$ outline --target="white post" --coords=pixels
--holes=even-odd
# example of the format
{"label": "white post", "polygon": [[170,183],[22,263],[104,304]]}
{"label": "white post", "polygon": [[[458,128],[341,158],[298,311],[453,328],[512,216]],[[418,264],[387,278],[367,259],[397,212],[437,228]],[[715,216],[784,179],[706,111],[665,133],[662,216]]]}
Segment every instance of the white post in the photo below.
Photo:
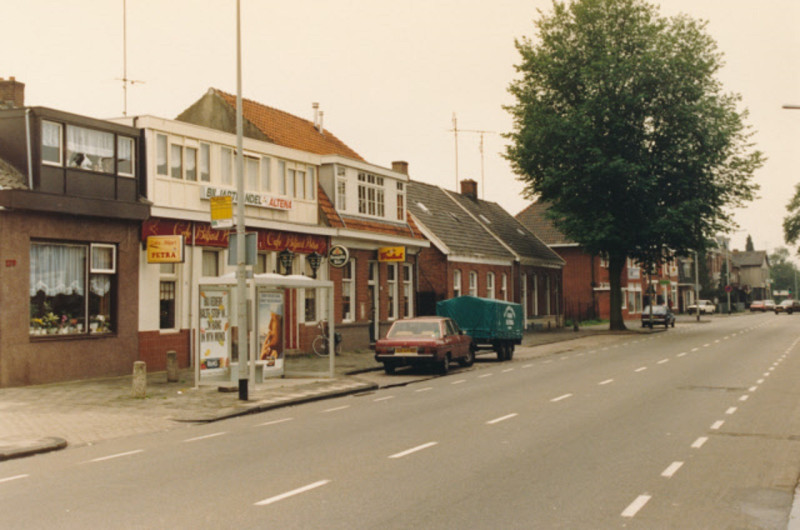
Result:
{"label": "white post", "polygon": [[695,304],[697,308],[697,314],[696,319],[699,323],[700,317],[699,292],[699,264],[697,251],[695,251]]}
{"label": "white post", "polygon": [[240,0],[236,1],[236,68],[237,74],[236,119],[237,146],[236,161],[236,222],[237,254],[236,258],[237,294],[238,357],[239,377],[239,400],[248,400],[248,377],[249,351],[247,311],[245,222],[244,206],[243,140],[241,53],[241,23]]}

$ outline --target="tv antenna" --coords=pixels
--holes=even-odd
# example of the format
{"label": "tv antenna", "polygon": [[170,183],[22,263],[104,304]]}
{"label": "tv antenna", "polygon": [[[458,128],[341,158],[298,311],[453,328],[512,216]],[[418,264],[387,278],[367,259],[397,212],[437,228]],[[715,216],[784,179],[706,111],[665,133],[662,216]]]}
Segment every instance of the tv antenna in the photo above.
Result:
{"label": "tv antenna", "polygon": [[497,134],[495,131],[481,130],[459,129],[457,125],[457,118],[454,111],[452,121],[454,128],[450,130],[454,133],[455,147],[455,162],[456,190],[458,193],[459,189],[458,160],[458,132],[476,133],[480,135],[479,149],[481,156],[481,196],[485,197],[484,178],[484,134]]}
{"label": "tv antenna", "polygon": [[122,81],[123,87],[123,116],[127,116],[127,94],[128,84],[133,85],[137,83],[141,84],[145,81],[128,79],[127,74],[127,17],[126,0],[123,0],[123,77],[116,79]]}

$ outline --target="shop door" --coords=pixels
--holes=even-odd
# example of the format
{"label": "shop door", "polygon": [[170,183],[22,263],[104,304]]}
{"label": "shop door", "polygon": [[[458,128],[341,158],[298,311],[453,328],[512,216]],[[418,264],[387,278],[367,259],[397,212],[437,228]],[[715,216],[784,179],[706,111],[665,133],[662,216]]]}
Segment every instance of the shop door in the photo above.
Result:
{"label": "shop door", "polygon": [[369,263],[368,284],[367,289],[368,293],[367,300],[367,308],[366,315],[369,320],[369,338],[370,344],[374,344],[378,338],[379,332],[379,316],[378,312],[379,302],[379,291],[378,262],[370,261]]}

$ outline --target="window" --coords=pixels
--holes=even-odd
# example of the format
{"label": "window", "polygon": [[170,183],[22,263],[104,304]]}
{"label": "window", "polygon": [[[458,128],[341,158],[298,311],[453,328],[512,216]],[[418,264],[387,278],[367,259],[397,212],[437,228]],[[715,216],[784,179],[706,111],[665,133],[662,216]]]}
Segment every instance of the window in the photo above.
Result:
{"label": "window", "polygon": [[384,182],[383,177],[379,177],[368,173],[358,173],[358,179],[359,183],[358,188],[358,196],[359,200],[358,205],[359,209],[359,213],[374,216],[385,217],[384,192],[383,186]]}
{"label": "window", "polygon": [[219,252],[214,250],[202,250],[202,276],[211,277],[215,277],[219,276]]}
{"label": "window", "polygon": [[454,270],[453,293],[453,297],[457,297],[461,296],[462,277],[461,270]]}
{"label": "window", "polygon": [[495,297],[495,275],[492,271],[487,274],[487,298],[494,299]]}
{"label": "window", "polygon": [[388,297],[388,318],[392,320],[397,318],[398,304],[398,293],[397,270],[397,264],[391,262],[387,267]]}
{"label": "window", "polygon": [[478,296],[478,279],[477,272],[471,271],[469,274],[469,294],[472,296]]}
{"label": "window", "polygon": [[303,198],[306,196],[305,185],[305,179],[306,171],[295,171],[295,183],[294,190],[296,198]]}
{"label": "window", "polygon": [[405,219],[405,200],[404,183],[397,183],[397,220],[401,221]]}
{"label": "window", "polygon": [[170,176],[175,179],[183,179],[183,149],[181,145],[171,144],[170,149]]}
{"label": "window", "polygon": [[176,329],[176,291],[177,285],[176,264],[172,263],[160,264],[159,301],[159,329]]}
{"label": "window", "polygon": [[346,211],[346,180],[342,179],[337,179],[336,204],[336,209],[342,212]]}
{"label": "window", "polygon": [[259,253],[257,256],[257,262],[255,268],[255,274],[263,274],[272,272],[276,272],[276,252],[269,252],[267,253]]}
{"label": "window", "polygon": [[82,169],[90,171],[109,173],[115,173],[114,161],[115,141],[114,134],[82,127],[67,125],[67,158],[69,167]]}
{"label": "window", "polygon": [[185,177],[187,181],[197,181],[197,148],[187,147],[185,149]]}
{"label": "window", "polygon": [[355,295],[355,283],[354,279],[355,273],[355,260],[351,259],[342,269],[342,279],[341,283],[342,291],[342,296],[341,300],[342,304],[342,317],[343,321],[354,321],[353,305],[356,298]]}
{"label": "window", "polygon": [[405,317],[409,317],[413,316],[413,301],[412,278],[412,269],[410,264],[403,264],[403,302],[404,306],[403,315]]}
{"label": "window", "polygon": [[245,157],[245,167],[246,189],[250,191],[257,191],[259,188],[259,161],[257,158]]}
{"label": "window", "polygon": [[289,169],[287,173],[286,184],[286,195],[294,197],[295,196],[295,187],[296,171],[293,169]]}
{"label": "window", "polygon": [[308,200],[315,200],[315,172],[313,167],[308,166],[305,175],[306,182],[305,189],[305,198]]}
{"label": "window", "polygon": [[44,164],[58,165],[62,165],[62,125],[57,123],[46,121],[42,121],[42,160]]}
{"label": "window", "polygon": [[277,177],[279,189],[278,192],[282,195],[286,195],[286,166],[284,161],[278,161],[278,173]]}
{"label": "window", "polygon": [[117,287],[116,246],[107,244],[65,244],[45,242],[33,242],[30,249],[30,335],[77,335],[111,333],[116,327],[115,307]]}
{"label": "window", "polygon": [[[317,289],[304,289],[305,312],[305,322],[315,322],[317,319]],[[313,277],[313,272],[308,260],[304,259],[304,272],[307,277]]]}
{"label": "window", "polygon": [[260,170],[261,180],[261,190],[268,193],[271,189],[271,159],[268,157],[261,157],[261,166]]}
{"label": "window", "polygon": [[233,150],[228,147],[221,147],[220,166],[221,182],[225,185],[232,185],[233,181]]}
{"label": "window", "polygon": [[135,167],[134,163],[135,159],[134,154],[134,150],[135,142],[133,138],[119,136],[117,139],[117,172],[119,175],[130,176],[134,176]]}
{"label": "window", "polygon": [[507,279],[507,274],[503,273],[501,277],[501,288],[500,295],[501,299],[506,301],[508,300]]}
{"label": "window", "polygon": [[199,166],[200,180],[203,182],[210,182],[210,144],[200,143],[200,155]]}
{"label": "window", "polygon": [[156,142],[157,174],[166,176],[168,173],[167,150],[168,140],[166,135],[158,134],[156,138]]}

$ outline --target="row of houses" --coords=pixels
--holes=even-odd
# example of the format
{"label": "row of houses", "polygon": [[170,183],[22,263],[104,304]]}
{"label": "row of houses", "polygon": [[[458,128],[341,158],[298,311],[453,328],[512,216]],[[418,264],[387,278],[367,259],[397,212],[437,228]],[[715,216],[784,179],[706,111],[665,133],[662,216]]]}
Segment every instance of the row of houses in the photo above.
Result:
{"label": "row of houses", "polygon": [[[151,371],[165,368],[167,352],[175,350],[180,367],[200,363],[207,369],[225,368],[197,354],[211,336],[229,350],[236,335],[218,319],[232,300],[215,297],[213,311],[208,311],[206,286],[222,280],[236,268],[229,261],[229,230],[212,227],[209,207],[213,198],[235,195],[235,96],[212,88],[173,120],[150,116],[101,120],[49,108],[25,106],[24,84],[12,78],[0,82],[0,294],[5,310],[0,315],[0,387],[130,373],[133,361],[144,360]],[[319,111],[307,120],[245,98],[243,144],[246,228],[257,243],[251,272],[260,279],[279,275],[298,279],[290,290],[275,280],[265,299],[279,302],[269,326],[280,332],[280,355],[308,352],[321,320],[333,320],[347,348],[365,352],[395,319],[434,312],[437,300],[465,294],[516,301],[523,305],[526,326],[543,327],[560,324],[564,312],[563,259],[499,205],[478,199],[475,181],[465,181],[457,193],[411,179],[407,162],[393,162],[391,169],[370,163],[323,126]],[[147,246],[156,239],[181,242],[182,258],[159,262]],[[333,286],[323,290],[300,280],[314,278]],[[212,313],[218,333],[207,332]]]}

